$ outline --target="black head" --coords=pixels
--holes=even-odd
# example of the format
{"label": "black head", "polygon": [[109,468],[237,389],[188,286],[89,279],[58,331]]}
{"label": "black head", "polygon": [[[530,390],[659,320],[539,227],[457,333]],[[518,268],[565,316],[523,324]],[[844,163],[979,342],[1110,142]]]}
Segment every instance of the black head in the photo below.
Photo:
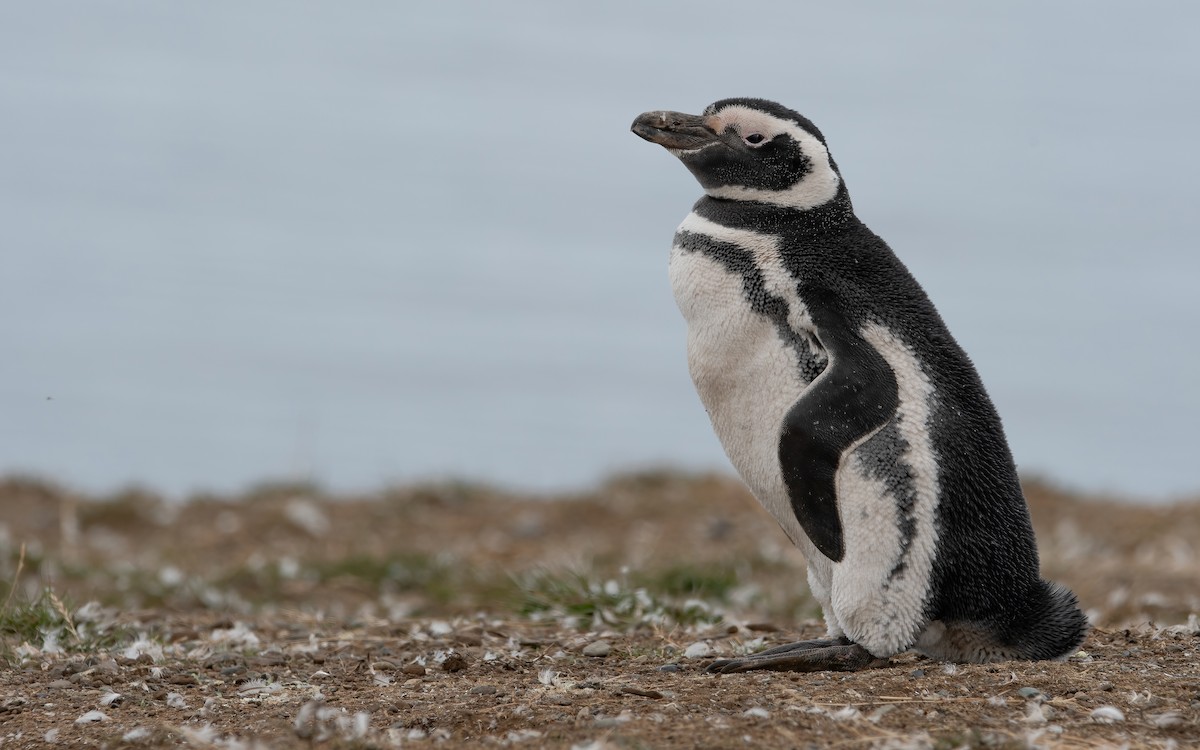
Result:
{"label": "black head", "polygon": [[801,209],[812,208],[826,203],[837,196],[842,180],[818,129],[805,117],[776,103],[762,99],[736,98],[721,100],[707,107],[700,116],[664,111],[647,112],[637,118],[631,127],[634,133],[647,140],[664,146],[687,166],[709,195],[719,198],[767,203]]}

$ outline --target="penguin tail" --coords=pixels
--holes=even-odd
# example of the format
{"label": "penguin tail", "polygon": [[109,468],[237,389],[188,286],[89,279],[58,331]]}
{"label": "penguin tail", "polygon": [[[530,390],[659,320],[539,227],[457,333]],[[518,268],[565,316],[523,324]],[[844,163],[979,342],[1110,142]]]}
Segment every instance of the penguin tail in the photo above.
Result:
{"label": "penguin tail", "polygon": [[1021,658],[1033,660],[1064,659],[1075,653],[1089,631],[1089,624],[1086,616],[1081,610],[1075,595],[1069,588],[1039,578],[1024,603],[1020,617],[1016,618],[1008,639]]}

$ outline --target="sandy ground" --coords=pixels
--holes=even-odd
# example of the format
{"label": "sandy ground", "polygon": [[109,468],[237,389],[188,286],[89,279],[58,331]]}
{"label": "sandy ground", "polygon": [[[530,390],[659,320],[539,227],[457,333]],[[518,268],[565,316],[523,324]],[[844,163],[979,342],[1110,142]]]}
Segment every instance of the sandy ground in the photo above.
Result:
{"label": "sandy ground", "polygon": [[1097,627],[1078,654],[1063,662],[946,665],[905,654],[883,668],[857,673],[706,675],[702,667],[713,658],[820,634],[819,612],[805,589],[803,561],[736,480],[665,473],[620,477],[586,494],[534,499],[467,485],[408,486],[361,497],[328,497],[312,486],[271,486],[231,498],[204,497],[173,506],[144,491],[91,499],[45,483],[14,478],[0,484],[0,594],[11,595],[0,616],[0,747],[426,747],[926,747],[1200,747],[1200,503],[1147,507],[1070,495],[1038,482],[1026,485],[1047,575],[1074,588]]}

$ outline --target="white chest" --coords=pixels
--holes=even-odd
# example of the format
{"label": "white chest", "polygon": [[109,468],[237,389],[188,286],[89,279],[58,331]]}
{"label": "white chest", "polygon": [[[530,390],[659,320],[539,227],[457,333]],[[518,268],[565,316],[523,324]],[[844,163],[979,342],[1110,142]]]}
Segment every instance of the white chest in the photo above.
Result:
{"label": "white chest", "polygon": [[[796,292],[797,280],[782,266],[775,237],[721,226],[691,213],[679,230],[694,236],[677,238],[669,263],[672,290],[688,327],[688,359],[690,373],[717,435],[736,470],[795,541],[803,537],[790,507],[778,460],[778,439],[785,415],[808,386],[792,332],[813,332],[811,318]],[[768,313],[750,301],[767,296],[775,300]]]}

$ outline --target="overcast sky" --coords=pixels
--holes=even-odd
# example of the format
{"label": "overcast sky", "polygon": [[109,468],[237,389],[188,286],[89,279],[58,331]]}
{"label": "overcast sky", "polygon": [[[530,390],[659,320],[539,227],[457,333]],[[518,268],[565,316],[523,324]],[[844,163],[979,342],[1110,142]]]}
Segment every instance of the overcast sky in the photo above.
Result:
{"label": "overcast sky", "polygon": [[887,240],[923,284],[975,362],[999,407],[1020,467],[1074,487],[1155,498],[1200,492],[1194,425],[1200,420],[1197,231],[1200,7],[1192,3],[753,3],[198,3],[45,1],[0,7],[0,471],[29,471],[98,492],[136,481],[170,493],[237,489],[264,478],[310,477],[342,489],[450,475],[539,488],[581,486],[612,470],[658,465],[729,470],[685,371],[683,328],[665,277],[669,238],[700,190],[671,156],[628,133],[632,118],[646,109],[698,110],[724,96],[771,97],[810,116],[826,134],[862,219]]}

